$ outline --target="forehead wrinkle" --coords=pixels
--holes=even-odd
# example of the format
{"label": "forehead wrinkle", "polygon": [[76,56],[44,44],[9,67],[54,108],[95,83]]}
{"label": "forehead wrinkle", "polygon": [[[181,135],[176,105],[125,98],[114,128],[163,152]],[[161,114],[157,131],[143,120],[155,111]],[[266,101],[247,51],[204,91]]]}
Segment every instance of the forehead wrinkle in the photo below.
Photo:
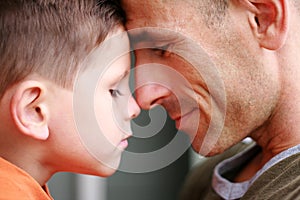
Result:
{"label": "forehead wrinkle", "polygon": [[135,31],[133,30],[128,32],[131,44],[136,45],[134,44],[146,43],[167,42],[173,42],[181,40],[182,38],[179,33],[166,29],[159,29],[153,28],[155,29],[149,28],[142,28],[141,32],[137,29],[135,30],[139,32],[134,33]]}

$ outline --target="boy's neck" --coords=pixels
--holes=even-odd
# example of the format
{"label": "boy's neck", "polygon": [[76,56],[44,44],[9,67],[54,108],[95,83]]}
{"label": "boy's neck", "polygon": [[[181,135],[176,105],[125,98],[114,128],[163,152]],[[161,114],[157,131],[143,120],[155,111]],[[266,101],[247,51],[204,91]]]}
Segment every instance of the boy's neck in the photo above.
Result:
{"label": "boy's neck", "polygon": [[6,160],[24,171],[28,174],[34,179],[36,180],[39,185],[44,186],[54,173],[51,169],[47,169],[46,165],[43,164],[43,161],[40,161],[38,157],[37,158],[36,153],[28,151],[24,149],[25,150],[16,150],[12,152],[8,152],[4,153],[2,152],[0,156],[4,158]]}

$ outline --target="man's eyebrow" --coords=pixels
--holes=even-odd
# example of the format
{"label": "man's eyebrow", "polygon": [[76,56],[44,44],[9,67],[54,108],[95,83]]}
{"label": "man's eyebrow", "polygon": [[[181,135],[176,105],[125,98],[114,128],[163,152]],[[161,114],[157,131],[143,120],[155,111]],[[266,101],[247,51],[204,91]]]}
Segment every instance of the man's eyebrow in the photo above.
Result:
{"label": "man's eyebrow", "polygon": [[130,37],[130,42],[133,44],[137,44],[143,42],[161,42],[175,40],[179,39],[178,34],[178,33],[163,30],[149,30],[149,28],[145,29],[147,30],[134,30],[128,31],[129,39]]}
{"label": "man's eyebrow", "polygon": [[146,42],[153,41],[153,39],[150,35],[148,31],[142,30],[144,31],[136,32],[136,30],[133,34],[133,32],[128,32],[129,38],[131,43],[136,44],[142,42]]}

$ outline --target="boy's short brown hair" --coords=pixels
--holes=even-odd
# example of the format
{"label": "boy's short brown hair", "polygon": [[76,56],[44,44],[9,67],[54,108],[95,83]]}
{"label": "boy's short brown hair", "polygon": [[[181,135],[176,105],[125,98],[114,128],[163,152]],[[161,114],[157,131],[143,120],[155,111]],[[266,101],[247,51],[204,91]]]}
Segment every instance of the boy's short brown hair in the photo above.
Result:
{"label": "boy's short brown hair", "polygon": [[34,72],[51,80],[64,87],[70,87],[82,61],[86,56],[106,38],[108,34],[112,32],[125,22],[125,15],[120,6],[118,0],[0,0],[0,98],[7,88]]}

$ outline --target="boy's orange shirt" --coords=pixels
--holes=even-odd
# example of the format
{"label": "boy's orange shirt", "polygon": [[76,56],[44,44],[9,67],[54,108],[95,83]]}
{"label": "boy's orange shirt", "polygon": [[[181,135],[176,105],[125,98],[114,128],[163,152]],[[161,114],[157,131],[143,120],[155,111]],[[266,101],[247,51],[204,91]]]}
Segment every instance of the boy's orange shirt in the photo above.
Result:
{"label": "boy's orange shirt", "polygon": [[36,180],[27,173],[21,169],[11,163],[0,157],[0,199],[14,200],[18,199],[39,200],[53,200],[49,193],[47,186],[41,187]]}

